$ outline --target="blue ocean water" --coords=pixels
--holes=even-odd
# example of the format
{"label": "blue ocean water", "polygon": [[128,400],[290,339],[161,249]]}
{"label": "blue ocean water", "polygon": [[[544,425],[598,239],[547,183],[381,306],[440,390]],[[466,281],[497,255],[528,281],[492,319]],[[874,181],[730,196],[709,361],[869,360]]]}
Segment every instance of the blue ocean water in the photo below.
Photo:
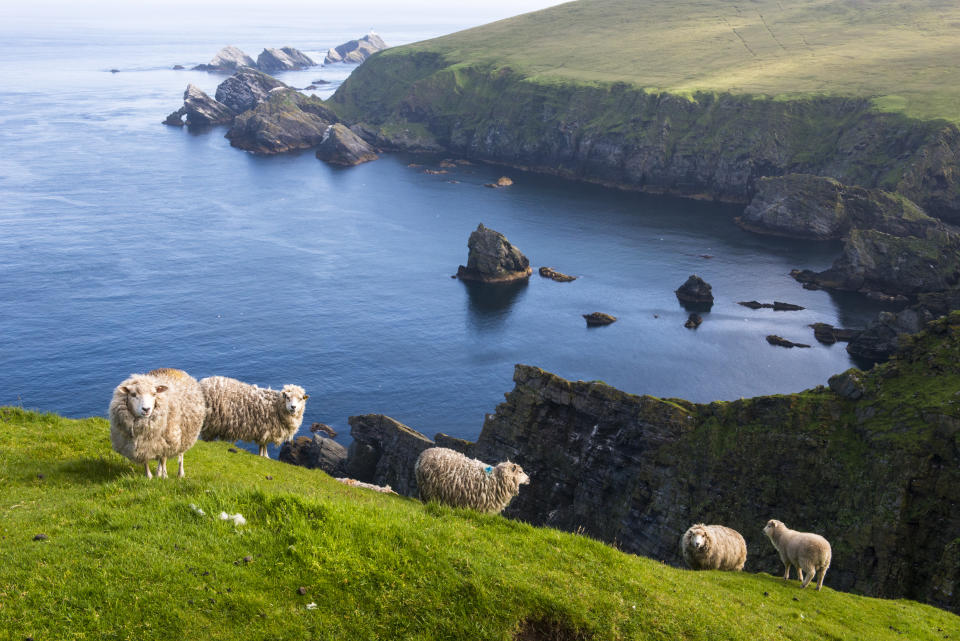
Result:
{"label": "blue ocean water", "polygon": [[[825,269],[840,250],[836,245],[755,236],[731,222],[741,207],[615,191],[483,164],[461,165],[439,176],[423,173],[441,160],[396,154],[351,169],[330,168],[308,152],[261,158],[231,148],[220,129],[196,133],[159,124],[179,104],[188,81],[212,94],[222,76],[170,69],[205,62],[224,44],[236,44],[254,56],[262,47],[292,45],[314,54],[367,31],[369,16],[307,16],[302,6],[293,12],[220,24],[212,21],[88,22],[78,29],[78,18],[5,26],[0,34],[0,296],[0,405],[19,405],[74,417],[105,415],[114,386],[129,374],[162,366],[184,368],[198,378],[218,373],[275,388],[292,381],[311,393],[303,428],[315,421],[329,423],[348,440],[348,415],[383,412],[431,436],[440,431],[472,440],[511,384],[514,363],[533,364],[571,379],[602,380],[630,392],[706,401],[794,391],[817,385],[852,364],[842,345],[816,344],[808,323],[862,326],[877,310],[861,298],[804,290],[787,275],[792,268]],[[580,278],[563,284],[533,276],[527,284],[477,287],[449,278],[467,258],[466,238],[480,222],[506,234],[537,266],[546,265]],[[388,42],[402,44],[480,23],[393,11],[380,15],[376,29]],[[693,272],[711,282],[717,301],[698,330],[684,329],[686,314],[672,292]],[[326,78],[326,97],[351,70],[336,65],[279,76],[298,88]],[[754,311],[737,305],[736,300],[787,301],[807,307],[803,312]],[[609,312],[620,320],[607,328],[586,329],[582,313]],[[809,349],[774,348],[763,340],[770,332],[813,346]],[[483,187],[505,173],[516,182],[506,190]]]}

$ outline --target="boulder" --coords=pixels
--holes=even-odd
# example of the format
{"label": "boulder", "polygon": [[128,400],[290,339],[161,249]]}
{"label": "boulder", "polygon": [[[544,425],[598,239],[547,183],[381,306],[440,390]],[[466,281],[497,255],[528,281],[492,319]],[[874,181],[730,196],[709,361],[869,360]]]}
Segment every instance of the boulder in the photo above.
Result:
{"label": "boulder", "polygon": [[340,476],[345,473],[348,451],[344,446],[331,439],[316,434],[312,437],[300,436],[282,445],[279,454],[279,460],[292,464],[313,469],[321,469],[332,476]]}
{"label": "boulder", "polygon": [[828,385],[832,391],[842,397],[853,400],[856,400],[862,397],[864,393],[864,373],[860,370],[854,368],[833,376],[829,378]]}
{"label": "boulder", "polygon": [[230,108],[238,114],[248,111],[267,99],[271,90],[280,87],[287,87],[284,83],[268,75],[250,67],[242,67],[218,86],[215,94],[216,100]]}
{"label": "boulder", "polygon": [[377,33],[371,32],[356,40],[352,40],[333,48],[328,51],[324,60],[324,64],[328,64],[341,62],[350,63],[363,63],[369,56],[378,51],[388,48],[388,46]]}
{"label": "boulder", "polygon": [[513,185],[513,180],[506,176],[501,176],[496,182],[492,183],[486,183],[484,186],[492,188],[498,188],[507,187]]}
{"label": "boulder", "polygon": [[734,220],[743,227],[754,232],[815,239],[839,239],[855,228],[877,230],[895,236],[915,236],[925,233],[926,229],[942,226],[939,222],[925,214],[921,208],[902,195],[881,190],[845,185],[829,177],[804,174],[789,174],[784,176],[760,178],[756,184],[756,193],[742,215]]}
{"label": "boulder", "polygon": [[208,126],[222,124],[227,124],[233,121],[235,114],[233,110],[212,98],[193,84],[189,84],[184,94],[184,105],[182,110],[186,117],[186,124],[190,126]]}
{"label": "boulder", "polygon": [[702,323],[703,319],[699,314],[695,313],[691,313],[688,318],[684,325],[687,328],[691,329],[695,329],[699,327]]}
{"label": "boulder", "polygon": [[226,46],[217,53],[209,63],[196,66],[194,70],[225,72],[231,72],[243,66],[248,66],[252,67],[256,64],[254,60],[237,47],[231,46]]}
{"label": "boulder", "polygon": [[538,271],[541,277],[548,278],[558,282],[570,282],[576,280],[577,277],[558,272],[549,267],[540,267]]}
{"label": "boulder", "polygon": [[704,305],[712,305],[714,300],[711,286],[697,275],[691,275],[675,292],[676,296],[682,303],[686,303]]}
{"label": "boulder", "polygon": [[378,155],[374,149],[356,134],[343,124],[337,123],[331,125],[325,130],[316,153],[317,158],[331,164],[343,166],[352,166],[377,159]]}
{"label": "boulder", "polygon": [[271,90],[266,100],[253,109],[238,115],[226,135],[233,146],[258,154],[275,154],[293,150],[310,148],[320,144],[324,133],[330,125],[337,121],[337,117],[316,97],[308,97],[292,89],[282,87]]}
{"label": "boulder", "polygon": [[466,266],[460,265],[457,274],[459,279],[485,282],[504,282],[528,278],[532,272],[528,259],[499,232],[487,228],[481,223],[468,239],[469,254]]}
{"label": "boulder", "polygon": [[782,347],[791,348],[795,347],[800,348],[810,348],[810,345],[806,344],[792,342],[777,335],[768,335],[766,339],[769,344]]}
{"label": "boulder", "polygon": [[271,73],[308,68],[317,65],[314,61],[297,49],[292,47],[284,47],[280,48],[265,48],[257,58],[256,67],[261,71],[265,73]]}
{"label": "boulder", "polygon": [[349,417],[348,421],[351,427],[351,434],[354,440],[349,449],[346,476],[363,482],[391,486],[396,492],[408,496],[417,496],[414,464],[421,451],[434,446],[433,441],[411,428],[387,416],[380,414],[369,414]]}
{"label": "boulder", "polygon": [[611,324],[615,322],[617,318],[608,314],[600,312],[595,312],[583,315],[586,321],[587,327],[603,326]]}
{"label": "boulder", "polygon": [[839,341],[849,341],[857,336],[861,330],[838,328],[826,323],[819,322],[809,325],[813,328],[815,337],[820,343],[827,344],[833,344]]}
{"label": "boulder", "polygon": [[163,124],[171,126],[176,126],[181,127],[185,125],[182,117],[186,114],[186,110],[182,107],[179,109],[169,114],[163,122]]}

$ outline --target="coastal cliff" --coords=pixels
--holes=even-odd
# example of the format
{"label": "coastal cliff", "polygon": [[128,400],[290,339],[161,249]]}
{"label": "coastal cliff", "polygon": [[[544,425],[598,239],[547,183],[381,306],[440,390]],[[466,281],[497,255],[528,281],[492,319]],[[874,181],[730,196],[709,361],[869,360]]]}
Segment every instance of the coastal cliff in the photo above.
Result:
{"label": "coastal cliff", "polygon": [[[960,396],[960,312],[930,323],[926,331],[903,339],[896,357],[866,373],[854,369],[831,378],[830,384],[800,393],[704,404],[627,394],[600,382],[571,382],[532,366],[517,365],[514,389],[486,420],[476,444],[438,434],[435,442],[488,462],[510,459],[521,464],[532,480],[505,510],[506,515],[535,524],[584,533],[628,551],[679,565],[678,537],[693,522],[721,523],[741,531],[748,545],[747,571],[781,572],[780,560],[760,529],[770,517],[797,529],[822,533],[833,543],[834,557],[826,583],[833,588],[877,596],[917,599],[954,611],[960,610],[960,573],[958,567],[960,520]],[[417,437],[406,455],[366,463],[377,470],[376,482],[401,484],[413,496],[409,470],[428,440],[403,426]],[[372,451],[395,439],[367,430],[352,431],[360,446]]]}
{"label": "coastal cliff", "polygon": [[784,100],[716,92],[696,92],[686,96],[652,91],[625,83],[543,82],[505,66],[455,65],[440,53],[398,47],[374,56],[352,74],[330,101],[344,119],[372,133],[378,146],[408,149],[440,147],[453,154],[616,187],[745,203],[752,198],[759,178],[793,173],[829,176],[845,184],[879,188],[909,197],[931,215],[960,223],[960,132],[954,124],[877,112],[869,99],[850,97],[812,97]]}

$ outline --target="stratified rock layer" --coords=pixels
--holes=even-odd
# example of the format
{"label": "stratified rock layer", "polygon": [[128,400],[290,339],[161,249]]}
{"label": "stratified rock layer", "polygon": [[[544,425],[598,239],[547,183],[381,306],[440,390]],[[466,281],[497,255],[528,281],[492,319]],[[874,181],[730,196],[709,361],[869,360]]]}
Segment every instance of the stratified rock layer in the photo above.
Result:
{"label": "stratified rock layer", "polygon": [[532,272],[528,259],[501,234],[480,224],[468,239],[469,252],[467,266],[459,266],[457,278],[485,282],[505,282],[529,277]]}
{"label": "stratified rock layer", "polygon": [[271,73],[308,68],[317,65],[314,61],[297,49],[292,47],[284,47],[280,48],[265,48],[258,57],[256,65],[259,70],[265,73]]}
{"label": "stratified rock layer", "polygon": [[268,75],[250,67],[243,67],[230,77],[225,80],[218,86],[215,94],[216,100],[228,107],[238,114],[253,108],[267,99],[270,91],[278,87],[286,87],[286,84]]}
{"label": "stratified rock layer", "polygon": [[354,63],[363,63],[369,56],[378,51],[388,48],[388,46],[379,35],[371,32],[356,40],[352,40],[329,50],[324,60],[324,64],[330,64],[339,62]]}
{"label": "stratified rock layer", "polygon": [[184,94],[184,104],[181,111],[186,115],[186,124],[192,126],[209,126],[223,124],[228,124],[233,121],[235,114],[229,107],[215,100],[194,85],[189,84]]}

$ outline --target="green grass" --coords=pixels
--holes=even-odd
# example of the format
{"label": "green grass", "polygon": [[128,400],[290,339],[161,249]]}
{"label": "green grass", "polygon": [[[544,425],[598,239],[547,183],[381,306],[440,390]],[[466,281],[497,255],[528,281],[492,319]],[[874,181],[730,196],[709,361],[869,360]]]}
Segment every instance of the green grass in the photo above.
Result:
{"label": "green grass", "polygon": [[[914,602],[871,599],[825,589],[818,593],[764,574],[694,573],[623,553],[590,539],[489,516],[343,486],[322,473],[229,451],[226,443],[198,443],[186,456],[187,479],[146,480],[132,464],[110,451],[107,422],[102,419],[73,420],[0,407],[0,639],[512,639],[522,630],[528,639],[939,639],[960,634],[960,617]],[[222,511],[242,513],[249,523],[239,527],[214,517]],[[197,515],[190,503],[204,509],[206,516]]]}
{"label": "green grass", "polygon": [[767,96],[778,99],[814,96],[866,97],[879,109],[924,119],[960,119],[960,3],[944,0],[756,0],[736,3],[725,0],[580,0],[386,52],[380,55],[399,55],[411,49],[442,53],[452,65],[509,67],[538,82],[625,83],[655,91],[691,96],[700,91]]}

